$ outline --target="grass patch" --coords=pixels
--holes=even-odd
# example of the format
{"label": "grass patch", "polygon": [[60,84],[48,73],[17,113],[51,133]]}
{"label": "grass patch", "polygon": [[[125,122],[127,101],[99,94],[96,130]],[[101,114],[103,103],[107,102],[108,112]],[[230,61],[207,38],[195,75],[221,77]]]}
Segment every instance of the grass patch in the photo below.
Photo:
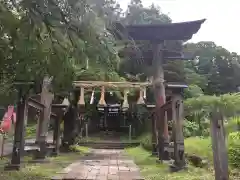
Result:
{"label": "grass patch", "polygon": [[130,148],[126,149],[126,151],[130,156],[134,158],[135,163],[140,167],[141,171],[141,173],[145,179],[146,180],[184,180],[182,179],[191,180],[213,180],[214,178],[213,173],[214,172],[203,169],[193,167],[189,165],[188,170],[175,173],[169,173],[169,170],[167,165],[163,164],[158,164],[156,163],[156,159],[155,157],[151,157],[151,153],[147,151],[140,147],[135,147],[137,148]]}
{"label": "grass patch", "polygon": [[90,152],[90,148],[88,147],[81,146],[75,145],[73,146],[71,146],[70,149],[74,152],[76,152],[86,154]]}
{"label": "grass patch", "polygon": [[140,142],[139,139],[135,138],[137,137],[132,137],[131,141],[129,139],[129,135],[125,134],[124,134],[120,136],[120,141],[123,143],[127,143],[132,142],[130,143],[136,143]]}
{"label": "grass patch", "polygon": [[[28,124],[26,128],[25,137],[25,139],[31,139],[36,137],[36,131],[37,125],[35,124]],[[5,143],[12,143],[14,140],[14,127],[12,127],[12,129],[6,134],[5,139]],[[0,137],[1,135],[0,139],[0,142],[2,142],[3,135],[1,133]]]}
{"label": "grass patch", "polygon": [[37,124],[28,124],[26,128],[26,131],[25,138],[28,139],[36,137],[36,134]]}
{"label": "grass patch", "polygon": [[23,168],[19,171],[14,171],[10,172],[4,171],[4,167],[9,161],[9,159],[6,159],[0,160],[0,179],[3,180],[21,180],[19,179],[26,180],[48,180],[58,172],[69,165],[70,164],[79,159],[84,155],[90,151],[90,149],[86,147],[77,146],[73,147],[79,151],[77,151],[69,153],[63,153],[56,157],[49,157],[50,163],[46,163],[42,164],[39,163],[31,164],[27,162],[32,158],[30,157],[24,157]]}
{"label": "grass patch", "polygon": [[206,138],[198,137],[191,137],[184,140],[185,149],[185,152],[191,155],[195,154],[203,158],[207,158],[207,159],[212,161],[213,159],[212,148],[211,143],[211,139],[210,137]]}

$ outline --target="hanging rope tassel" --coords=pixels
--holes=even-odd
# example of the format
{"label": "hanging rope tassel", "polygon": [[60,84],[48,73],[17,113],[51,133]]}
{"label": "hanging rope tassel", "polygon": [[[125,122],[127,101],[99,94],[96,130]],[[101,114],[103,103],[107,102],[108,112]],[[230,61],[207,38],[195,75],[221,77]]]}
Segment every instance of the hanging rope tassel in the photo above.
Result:
{"label": "hanging rope tassel", "polygon": [[101,91],[101,96],[98,104],[102,106],[106,106],[105,97],[105,88],[106,87],[102,86]]}
{"label": "hanging rope tassel", "polygon": [[93,90],[91,95],[90,104],[93,104],[94,102],[94,97],[95,91]]}
{"label": "hanging rope tassel", "polygon": [[124,90],[124,100],[122,105],[122,109],[128,109],[129,108],[128,97],[128,91],[126,90]]}
{"label": "hanging rope tassel", "polygon": [[85,105],[84,94],[84,87],[81,87],[79,100],[78,103],[78,105]]}
{"label": "hanging rope tassel", "polygon": [[143,90],[141,88],[139,94],[139,100],[138,98],[137,104],[145,104],[143,97]]}
{"label": "hanging rope tassel", "polygon": [[70,103],[67,97],[65,97],[62,103],[62,105],[64,105],[69,106],[70,104]]}
{"label": "hanging rope tassel", "polygon": [[65,105],[66,107],[67,108],[63,108],[64,112],[64,114],[67,112],[70,105],[69,99],[66,97],[65,97],[62,103],[62,105]]}
{"label": "hanging rope tassel", "polygon": [[143,90],[143,97],[146,101],[146,86]]}

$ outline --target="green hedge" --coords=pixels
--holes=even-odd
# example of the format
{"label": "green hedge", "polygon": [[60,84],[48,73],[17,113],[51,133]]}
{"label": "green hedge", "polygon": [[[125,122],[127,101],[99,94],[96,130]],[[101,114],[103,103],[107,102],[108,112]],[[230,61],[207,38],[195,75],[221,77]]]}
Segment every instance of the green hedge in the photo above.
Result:
{"label": "green hedge", "polygon": [[153,150],[152,149],[152,137],[150,133],[146,133],[142,135],[139,139],[141,143],[141,146],[145,149],[149,151]]}
{"label": "green hedge", "polygon": [[227,122],[225,124],[225,130],[227,134],[238,131],[240,123],[240,117],[232,117],[230,118],[229,118]]}
{"label": "green hedge", "polygon": [[230,133],[228,137],[228,142],[229,146],[228,149],[229,159],[229,163],[234,167],[240,168],[240,132],[232,132],[234,133]]}

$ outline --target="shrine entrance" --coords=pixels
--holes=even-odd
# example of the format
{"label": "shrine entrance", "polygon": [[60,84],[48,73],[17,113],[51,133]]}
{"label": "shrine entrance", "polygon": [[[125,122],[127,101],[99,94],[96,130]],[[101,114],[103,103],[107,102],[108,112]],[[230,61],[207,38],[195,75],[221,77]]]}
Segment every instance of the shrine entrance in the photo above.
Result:
{"label": "shrine entrance", "polygon": [[121,116],[122,118],[121,111],[121,105],[119,104],[106,104],[108,105],[104,108],[98,108],[99,114],[100,115],[99,122],[99,129],[102,131],[121,131]]}
{"label": "shrine entrance", "polygon": [[100,131],[121,131],[121,113],[122,115],[121,108],[121,102],[115,91],[105,91],[104,97],[105,97],[106,102],[106,106],[104,107],[98,105],[97,108],[97,109],[99,116],[98,126]]}
{"label": "shrine entrance", "polygon": [[[97,131],[106,131],[125,132],[129,132],[129,126],[131,123],[128,118],[129,110],[129,104],[145,104],[143,96],[144,96],[147,86],[151,85],[150,82],[141,82],[137,83],[129,82],[113,82],[91,81],[77,81],[73,83],[76,90],[80,88],[80,95],[78,99],[78,105],[81,110],[84,111],[85,107],[84,91],[87,92],[91,91],[92,93],[90,104],[96,104],[97,116],[92,124],[97,127]],[[136,102],[129,102],[128,98],[128,94],[131,89],[137,90],[140,92],[138,98]],[[101,96],[100,94],[100,99],[95,96],[97,90],[95,89],[100,88]],[[118,97],[115,95],[118,94]],[[99,101],[96,103],[94,102]]]}

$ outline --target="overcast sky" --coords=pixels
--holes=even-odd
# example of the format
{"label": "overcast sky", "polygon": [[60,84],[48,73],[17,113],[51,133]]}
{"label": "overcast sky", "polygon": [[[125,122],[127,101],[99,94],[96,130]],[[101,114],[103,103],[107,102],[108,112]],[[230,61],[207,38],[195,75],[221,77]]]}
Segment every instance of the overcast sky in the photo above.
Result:
{"label": "overcast sky", "polygon": [[[149,6],[153,3],[161,7],[162,12],[168,14],[172,18],[173,22],[179,22],[195,20],[206,18],[207,20],[199,31],[190,41],[194,42],[203,41],[214,41],[218,45],[222,46],[230,51],[237,52],[240,54],[240,0],[141,0],[145,6]],[[130,1],[131,0],[118,0],[122,8],[126,9]]]}

